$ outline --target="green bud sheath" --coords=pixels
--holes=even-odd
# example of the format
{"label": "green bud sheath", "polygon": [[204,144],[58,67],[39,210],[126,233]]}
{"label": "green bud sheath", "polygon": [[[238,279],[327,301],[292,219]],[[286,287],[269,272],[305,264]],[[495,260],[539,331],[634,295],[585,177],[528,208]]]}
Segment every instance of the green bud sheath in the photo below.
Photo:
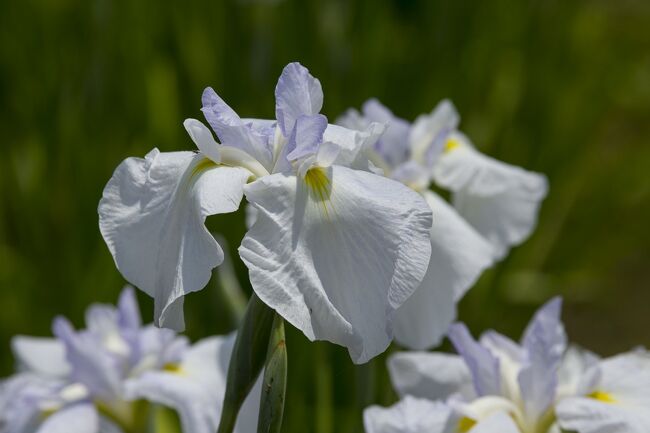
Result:
{"label": "green bud sheath", "polygon": [[279,433],[281,428],[285,401],[287,374],[287,353],[285,341],[284,322],[281,316],[276,314],[273,322],[273,326],[268,347],[266,363],[264,373],[263,385],[260,402],[260,409],[258,421],[258,433]]}
{"label": "green bud sheath", "polygon": [[217,433],[231,433],[234,428],[240,408],[256,381],[265,363],[271,330],[274,318],[275,312],[260,300],[254,293],[250,299],[242,322],[238,330],[236,341],[231,357],[228,372],[228,376],[220,423]]}

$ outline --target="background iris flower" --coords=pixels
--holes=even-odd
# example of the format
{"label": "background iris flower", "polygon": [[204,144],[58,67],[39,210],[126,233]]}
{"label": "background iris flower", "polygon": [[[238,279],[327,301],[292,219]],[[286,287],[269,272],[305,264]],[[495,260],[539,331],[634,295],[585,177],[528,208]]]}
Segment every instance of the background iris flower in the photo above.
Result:
{"label": "background iris flower", "polygon": [[[432,209],[434,221],[430,234],[432,252],[427,272],[420,287],[398,311],[395,324],[397,341],[412,349],[424,349],[436,346],[445,335],[449,326],[456,319],[456,304],[476,281],[484,270],[505,256],[511,247],[524,241],[531,233],[536,225],[539,208],[547,192],[547,180],[543,175],[526,171],[480,154],[458,129],[460,117],[450,101],[444,99],[431,113],[419,116],[413,124],[396,116],[376,99],[370,99],[364,103],[361,113],[352,108],[336,121],[347,127],[365,130],[374,122],[386,124],[386,130],[366,152],[378,171],[405,184],[422,195]],[[453,191],[452,200],[453,206],[431,189],[434,184]]]}
{"label": "background iris flower", "polygon": [[[213,433],[217,427],[225,391],[227,367],[234,341],[234,335],[207,338],[192,345],[183,337],[168,329],[161,329],[151,325],[143,326],[133,288],[126,287],[122,292],[117,308],[107,305],[93,305],[86,311],[86,329],[75,331],[65,317],[56,318],[53,325],[55,338],[18,336],[13,339],[12,346],[20,372],[0,382],[0,432],[9,433],[134,433],[156,428],[157,405],[161,405],[176,411],[184,432]],[[258,385],[244,404],[236,430],[240,433],[255,431],[261,390]]]}

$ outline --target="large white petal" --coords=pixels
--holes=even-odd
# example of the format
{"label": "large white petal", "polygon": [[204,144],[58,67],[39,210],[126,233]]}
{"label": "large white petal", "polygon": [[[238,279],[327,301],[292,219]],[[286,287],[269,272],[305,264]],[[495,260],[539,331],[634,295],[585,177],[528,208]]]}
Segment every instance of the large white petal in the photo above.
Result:
{"label": "large white petal", "polygon": [[388,360],[388,368],[392,384],[400,396],[411,395],[432,400],[445,399],[457,393],[468,400],[476,397],[473,386],[471,374],[464,360],[459,355],[431,352],[399,352],[390,356]]}
{"label": "large white petal", "polygon": [[53,338],[44,338],[24,336],[14,336],[11,341],[12,350],[18,364],[19,369],[24,370],[49,377],[62,378],[68,375],[70,371],[70,366],[66,360],[65,349],[64,344]]}
{"label": "large white petal", "polygon": [[480,153],[474,149],[464,136],[457,133],[450,140],[454,140],[455,146],[442,154],[433,168],[433,177],[437,184],[454,192],[453,203],[463,217],[494,245],[498,258],[506,256],[510,247],[521,243],[531,234],[536,225],[540,205],[547,193],[548,187],[546,177],[499,161]]}
{"label": "large white petal", "polygon": [[211,270],[222,262],[224,253],[203,224],[208,215],[232,212],[238,208],[243,195],[243,187],[250,174],[246,169],[218,166],[201,155],[190,152],[161,153],[155,148],[144,158],[129,158],[120,164],[105,188],[99,207],[100,229],[118,268],[125,278],[155,299],[155,320],[158,325],[178,329],[184,328],[182,309],[183,295],[202,289],[209,281]]}
{"label": "large white petal", "polygon": [[647,406],[639,407],[635,410],[621,405],[602,402],[591,398],[575,397],[561,400],[555,409],[558,422],[563,429],[580,433],[647,433],[650,426],[650,411]]}
{"label": "large white petal", "polygon": [[556,410],[560,425],[564,428],[582,433],[646,433],[650,427],[650,358],[647,352],[640,351],[627,353],[603,360],[599,365],[601,376],[592,393],[585,397],[566,398],[559,403]]}
{"label": "large white petal", "polygon": [[90,403],[83,403],[70,406],[59,411],[46,418],[39,428],[35,433],[95,433],[99,431],[99,418],[95,407]]}
{"label": "large white petal", "polygon": [[451,432],[450,425],[452,421],[452,412],[450,408],[442,403],[406,396],[403,400],[388,408],[377,406],[372,406],[364,410],[364,425],[366,433],[440,433]]}
{"label": "large white petal", "polygon": [[394,310],[410,296],[424,276],[430,255],[429,230],[431,226],[431,212],[427,205],[417,193],[394,181],[369,173],[333,165],[327,169],[317,168],[318,172],[308,172],[306,179],[279,174],[264,177],[246,186],[246,197],[258,210],[257,220],[242,242],[239,253],[249,269],[252,286],[258,296],[311,339],[324,339],[347,347],[356,363],[364,362],[386,349],[392,338],[391,320]]}
{"label": "large white petal", "polygon": [[451,206],[435,193],[428,191],[422,194],[433,211],[434,221],[431,230],[431,256],[428,269],[420,287],[397,311],[395,322],[395,336],[397,341],[409,348],[418,350],[431,348],[439,344],[456,316],[456,304],[475,282],[483,271],[492,264],[494,252],[490,244],[469,225]]}

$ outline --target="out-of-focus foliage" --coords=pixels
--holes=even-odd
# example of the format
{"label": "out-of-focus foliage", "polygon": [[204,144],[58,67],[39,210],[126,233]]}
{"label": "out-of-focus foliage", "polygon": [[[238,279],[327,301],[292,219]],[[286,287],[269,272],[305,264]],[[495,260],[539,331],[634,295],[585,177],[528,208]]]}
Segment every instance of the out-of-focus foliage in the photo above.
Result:
{"label": "out-of-focus foliage", "polygon": [[[123,283],[98,232],[96,208],[103,186],[120,160],[158,147],[166,151],[193,148],[181,125],[185,117],[200,117],[200,92],[210,84],[242,115],[260,117],[273,115],[273,89],[283,65],[297,59],[322,81],[325,94],[324,111],[332,120],[349,106],[359,106],[367,97],[376,96],[408,120],[432,108],[443,96],[453,99],[463,116],[462,127],[482,150],[505,161],[548,174],[551,186],[536,234],[505,261],[485,275],[461,305],[460,316],[476,331],[490,326],[516,336],[535,307],[554,293],[566,297],[565,320],[572,339],[606,355],[639,344],[650,345],[650,136],[650,3],[644,0],[434,1],[430,0],[220,1],[2,0],[0,6],[0,371],[4,376],[13,369],[8,340],[16,333],[47,335],[54,314],[65,314],[79,323],[85,307],[93,301],[114,301]],[[349,432],[360,429],[360,408],[369,402],[389,403],[393,397],[387,383],[383,356],[366,366],[353,367],[345,351],[325,343],[308,344],[302,335],[288,327],[289,381],[284,431]],[[233,321],[216,285],[186,299],[188,334],[193,338],[230,331]],[[208,223],[227,237],[233,254],[245,230],[242,214],[216,217]],[[143,296],[145,317],[151,317],[151,302]],[[245,281],[246,269],[235,259],[240,278]]]}

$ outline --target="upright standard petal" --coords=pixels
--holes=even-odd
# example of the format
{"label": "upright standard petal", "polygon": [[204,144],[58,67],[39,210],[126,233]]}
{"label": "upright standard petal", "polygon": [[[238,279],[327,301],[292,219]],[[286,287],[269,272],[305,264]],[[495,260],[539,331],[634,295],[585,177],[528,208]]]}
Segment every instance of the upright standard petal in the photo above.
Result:
{"label": "upright standard petal", "polygon": [[318,152],[319,146],[322,142],[323,134],[327,126],[327,118],[319,114],[309,116],[301,116],[296,120],[295,125],[292,131],[287,144],[287,153],[286,157],[289,161],[296,160],[309,156],[314,155]]}
{"label": "upright standard petal", "polygon": [[100,230],[120,271],[127,280],[153,297],[155,302],[155,324],[180,330],[184,328],[182,301],[185,294],[200,290],[208,283],[212,270],[223,261],[223,252],[213,237],[204,226],[205,218],[210,215],[232,212],[238,208],[243,195],[243,187],[250,175],[246,169],[216,165],[202,155],[189,152],[161,153],[155,148],[144,159],[130,158],[120,164],[105,188],[98,210]]}
{"label": "upright standard petal", "polygon": [[423,196],[431,208],[435,221],[431,229],[431,256],[428,269],[420,287],[416,291],[397,311],[395,322],[395,337],[398,342],[411,349],[417,350],[428,349],[439,344],[456,317],[456,304],[475,282],[483,271],[493,263],[493,250],[489,243],[458,215],[456,211],[434,192],[426,191]]}
{"label": "upright standard petal", "polygon": [[[245,123],[217,94],[212,88],[208,87],[204,91],[202,97],[202,111],[206,119],[219,138],[222,144],[241,149],[256,159],[266,167],[270,167],[273,157],[273,150],[270,146],[266,136],[249,123]],[[212,144],[202,140],[208,139],[204,132],[199,135],[188,129],[191,136],[199,148],[203,151],[202,147],[197,139],[201,138],[201,143],[205,142],[208,149],[212,148]],[[213,152],[207,152],[206,156],[213,158]]]}
{"label": "upright standard petal", "polygon": [[554,298],[538,310],[525,332],[522,343],[525,355],[518,379],[526,414],[531,419],[537,419],[548,410],[556,396],[558,370],[563,356],[566,350],[567,342],[565,331],[560,317],[562,302],[560,298]]}
{"label": "upright standard petal", "polygon": [[470,400],[476,397],[473,387],[471,374],[464,360],[458,355],[430,352],[399,352],[390,356],[388,360],[388,369],[393,386],[400,396],[411,395],[432,400],[445,399],[453,395],[459,395],[465,399]]}
{"label": "upright standard petal", "polygon": [[261,178],[245,187],[246,198],[258,209],[257,220],[243,240],[239,252],[249,269],[252,286],[259,297],[312,340],[319,339],[327,340],[347,347],[353,360],[358,363],[365,362],[385,349],[392,338],[391,322],[394,310],[402,304],[421,282],[427,267],[430,254],[431,211],[419,195],[401,184],[373,174],[334,165],[327,169],[316,167],[307,172],[305,178],[277,174]]}
{"label": "upright standard petal", "polygon": [[453,204],[463,217],[494,246],[498,258],[504,258],[510,247],[521,243],[531,234],[536,225],[538,212],[542,201],[546,196],[548,187],[546,177],[493,159],[476,151],[466,138],[457,132],[448,137],[446,145],[447,150],[442,154],[433,168],[433,179],[441,186],[453,191]]}
{"label": "upright standard petal", "polygon": [[19,370],[30,372],[48,377],[57,378],[64,378],[70,373],[70,367],[65,357],[65,346],[59,341],[52,338],[44,338],[24,336],[14,336],[11,341],[12,350],[17,362]]}
{"label": "upright standard petal", "polygon": [[121,390],[121,369],[117,359],[107,352],[91,334],[75,332],[68,320],[58,316],[53,322],[53,333],[65,345],[67,360],[71,367],[71,379],[84,385],[95,396],[111,400],[120,396]]}
{"label": "upright standard petal", "polygon": [[365,118],[369,121],[382,123],[386,125],[386,129],[375,145],[376,150],[389,165],[394,166],[404,162],[408,159],[409,153],[408,139],[410,126],[407,121],[396,116],[386,107],[376,99],[370,99],[363,104],[363,111]]}
{"label": "upright standard petal", "polygon": [[443,403],[407,396],[402,400],[388,408],[377,406],[371,406],[363,411],[365,433],[449,433],[455,431],[450,428],[453,421],[452,410]]}
{"label": "upright standard petal", "polygon": [[456,323],[450,327],[449,337],[457,351],[464,359],[471,372],[476,392],[480,396],[491,395],[496,396],[501,395],[501,378],[499,361],[490,351],[474,340],[466,326],[461,323]]}
{"label": "upright standard petal", "polygon": [[322,107],[323,101],[323,94],[320,81],[312,76],[307,69],[299,63],[295,62],[289,64],[284,68],[276,86],[275,92],[276,104],[276,117],[282,133],[285,137],[289,137],[298,118],[304,115],[310,116],[319,113]]}
{"label": "upright standard petal", "polygon": [[456,130],[460,121],[460,117],[453,104],[448,100],[442,100],[434,109],[431,113],[419,116],[414,122],[409,134],[409,141],[412,157],[427,167],[431,167],[432,163],[439,157],[443,150],[445,145],[445,141],[450,133]]}

